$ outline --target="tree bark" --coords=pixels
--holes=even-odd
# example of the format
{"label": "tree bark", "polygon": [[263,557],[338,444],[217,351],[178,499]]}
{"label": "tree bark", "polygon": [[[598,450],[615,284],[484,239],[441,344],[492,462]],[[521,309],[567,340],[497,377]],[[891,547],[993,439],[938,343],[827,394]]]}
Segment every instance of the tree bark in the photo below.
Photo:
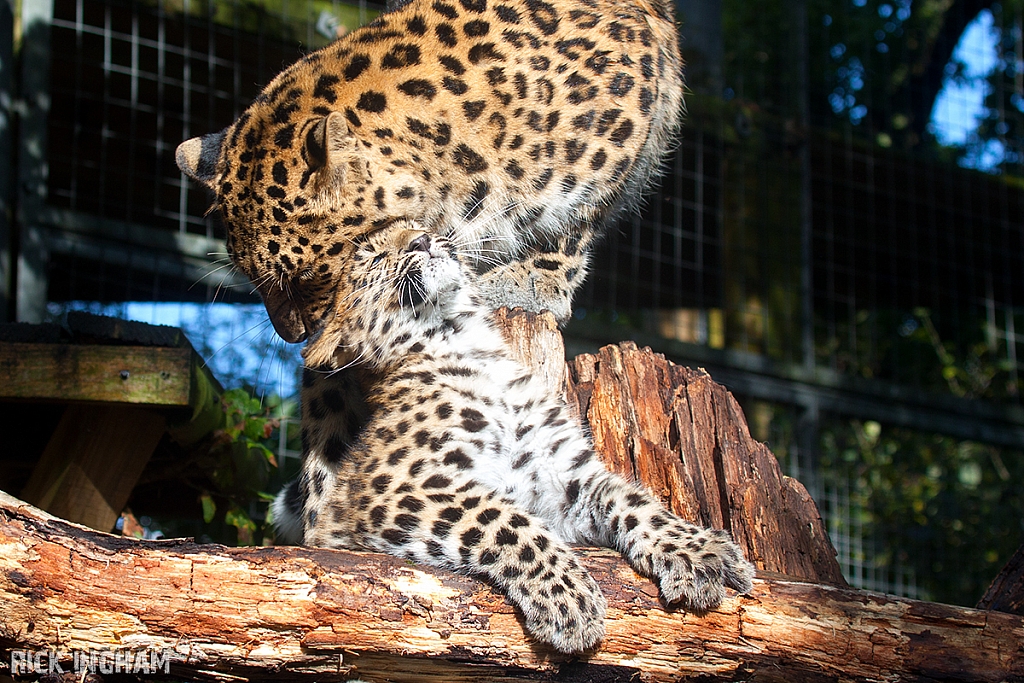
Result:
{"label": "tree bark", "polygon": [[774,577],[759,577],[750,595],[729,597],[722,607],[703,617],[663,608],[653,584],[635,574],[614,552],[583,551],[583,562],[599,582],[609,601],[607,638],[592,655],[568,658],[530,640],[505,598],[475,580],[380,555],[300,548],[232,548],[181,541],[134,541],[97,532],[53,517],[0,493],[0,647],[55,650],[69,668],[72,652],[102,649],[171,651],[171,675],[224,680],[341,680],[357,676],[370,681],[674,681],[698,677],[705,681],[833,681],[837,680],[1000,681],[1024,677],[1024,619],[1018,616],[938,605]]}
{"label": "tree bark", "polygon": [[976,606],[980,609],[988,609],[1020,615],[1024,615],[1024,546],[1021,546],[1015,553],[993,581],[982,598]]}
{"label": "tree bark", "polygon": [[727,529],[759,569],[842,586],[846,585],[815,503],[801,483],[783,475],[774,454],[751,437],[741,408],[725,388],[714,382],[706,372],[676,365],[661,355],[627,342],[602,348],[596,355],[582,354],[565,365],[563,340],[552,315],[500,310],[495,319],[517,357],[548,383],[552,393],[562,393],[589,427],[597,451],[612,470],[645,484],[679,516],[702,525]]}

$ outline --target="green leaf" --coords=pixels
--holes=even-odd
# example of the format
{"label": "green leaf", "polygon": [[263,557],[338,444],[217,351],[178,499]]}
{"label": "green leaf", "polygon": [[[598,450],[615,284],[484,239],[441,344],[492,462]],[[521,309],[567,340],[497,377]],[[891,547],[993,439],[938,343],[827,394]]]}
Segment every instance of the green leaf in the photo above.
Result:
{"label": "green leaf", "polygon": [[245,420],[244,433],[247,438],[252,441],[258,441],[264,438],[265,425],[267,420],[257,417],[256,418],[250,417]]}
{"label": "green leaf", "polygon": [[233,507],[225,514],[225,522],[230,525],[235,527],[241,531],[244,530],[251,532],[256,530],[256,524],[245,511],[237,507]]}
{"label": "green leaf", "polygon": [[205,493],[200,496],[200,500],[203,511],[203,518],[205,523],[211,523],[216,513],[216,505],[211,495],[207,493]]}

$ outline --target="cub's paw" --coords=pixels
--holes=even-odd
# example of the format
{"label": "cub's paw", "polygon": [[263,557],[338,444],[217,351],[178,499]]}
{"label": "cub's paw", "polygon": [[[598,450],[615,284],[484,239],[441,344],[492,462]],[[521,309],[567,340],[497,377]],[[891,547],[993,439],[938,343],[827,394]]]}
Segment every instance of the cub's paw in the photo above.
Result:
{"label": "cub's paw", "polygon": [[664,598],[669,604],[678,603],[701,614],[715,608],[725,599],[725,586],[746,594],[752,587],[754,568],[743,556],[742,552],[725,531],[698,528],[683,524],[656,542],[650,558],[651,572],[658,583]]}
{"label": "cub's paw", "polygon": [[598,585],[590,575],[573,557],[568,562],[557,566],[531,582],[512,587],[510,593],[519,604],[524,614],[528,631],[537,639],[548,643],[564,653],[576,653],[595,647],[605,636],[604,618],[606,611],[606,601]]}

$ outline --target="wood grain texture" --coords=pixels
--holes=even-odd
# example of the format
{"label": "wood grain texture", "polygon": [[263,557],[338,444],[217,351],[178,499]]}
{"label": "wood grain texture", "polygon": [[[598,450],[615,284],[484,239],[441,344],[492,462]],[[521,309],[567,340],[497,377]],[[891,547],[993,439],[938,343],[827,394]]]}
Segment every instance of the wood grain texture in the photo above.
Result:
{"label": "wood grain texture", "polygon": [[514,309],[501,308],[494,312],[494,322],[502,333],[514,356],[526,366],[532,369],[535,377],[541,380],[554,395],[565,392],[566,370],[564,342],[553,314],[546,312],[542,314],[531,313],[518,308]]}
{"label": "wood grain texture", "polygon": [[96,648],[172,649],[171,675],[252,680],[342,680],[355,675],[369,681],[675,681],[698,678],[705,681],[1005,681],[1024,677],[1024,617],[932,604],[774,577],[759,577],[750,595],[729,597],[721,608],[703,617],[663,609],[653,585],[608,551],[583,551],[583,562],[599,582],[609,601],[607,638],[598,650],[584,657],[569,658],[531,640],[505,599],[478,581],[380,555],[296,548],[228,548],[181,541],[146,542],[105,535],[54,518],[0,493],[0,647],[55,648],[63,652]]}
{"label": "wood grain texture", "polygon": [[74,404],[67,407],[21,495],[24,500],[61,518],[77,522],[101,531],[112,530],[145,466],[166,430],[166,418],[157,411],[121,405]]}
{"label": "wood grain texture", "polygon": [[774,454],[750,436],[744,416],[735,399],[705,372],[677,365],[648,349],[627,342],[602,348],[597,355],[582,354],[569,364],[569,397],[587,419],[597,450],[612,469],[643,482],[679,516],[700,524],[728,530],[759,569],[839,585],[846,585],[816,505],[799,482],[783,475]]}
{"label": "wood grain texture", "polygon": [[677,515],[701,525],[727,529],[759,569],[842,586],[846,584],[815,503],[800,482],[783,475],[775,455],[751,437],[740,406],[724,387],[714,382],[706,372],[671,363],[663,356],[629,342],[607,346],[595,354],[582,354],[555,371],[552,359],[564,359],[564,344],[550,314],[538,315],[520,311],[498,311],[496,322],[519,359],[546,378],[553,392],[560,389],[590,430],[596,450],[612,470],[643,483]]}
{"label": "wood grain texture", "polygon": [[195,353],[191,348],[176,348],[57,344],[0,343],[0,370],[4,378],[0,391],[1,398],[110,402],[182,407],[190,405]]}

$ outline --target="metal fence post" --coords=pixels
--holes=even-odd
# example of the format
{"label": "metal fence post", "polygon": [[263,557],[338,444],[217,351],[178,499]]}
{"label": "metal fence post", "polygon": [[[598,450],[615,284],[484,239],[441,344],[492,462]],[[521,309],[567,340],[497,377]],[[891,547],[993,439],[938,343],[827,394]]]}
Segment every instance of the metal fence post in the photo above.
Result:
{"label": "metal fence post", "polygon": [[14,282],[12,255],[14,246],[13,231],[13,209],[15,204],[13,195],[14,155],[13,141],[14,111],[14,9],[12,0],[0,0],[0,321],[10,321],[13,317],[13,292]]}
{"label": "metal fence post", "polygon": [[44,235],[36,220],[43,207],[47,191],[48,165],[46,152],[47,126],[51,100],[49,88],[50,70],[50,27],[53,11],[53,0],[23,0],[21,8],[22,24],[20,90],[24,107],[19,126],[18,168],[17,172],[19,199],[16,220],[20,233],[17,258],[15,315],[17,320],[25,322],[41,322],[45,316],[47,297],[47,268],[48,255]]}

